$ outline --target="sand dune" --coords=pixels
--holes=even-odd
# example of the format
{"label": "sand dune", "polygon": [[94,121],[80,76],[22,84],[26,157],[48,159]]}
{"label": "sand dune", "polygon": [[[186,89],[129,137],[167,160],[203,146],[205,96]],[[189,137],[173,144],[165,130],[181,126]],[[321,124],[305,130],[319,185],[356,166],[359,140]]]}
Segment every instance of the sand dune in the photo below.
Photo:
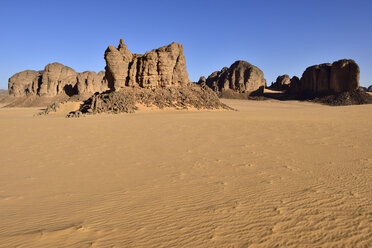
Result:
{"label": "sand dune", "polygon": [[84,118],[68,119],[60,115],[32,117],[40,108],[0,108],[0,247],[223,247],[372,247],[372,105],[334,107],[298,102],[223,100],[240,111],[140,111],[134,114],[88,116]]}

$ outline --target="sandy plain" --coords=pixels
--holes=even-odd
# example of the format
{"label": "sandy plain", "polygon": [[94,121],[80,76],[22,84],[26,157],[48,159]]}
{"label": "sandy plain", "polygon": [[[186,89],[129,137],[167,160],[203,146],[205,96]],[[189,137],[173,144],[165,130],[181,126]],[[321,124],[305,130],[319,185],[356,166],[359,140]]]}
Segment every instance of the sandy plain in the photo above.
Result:
{"label": "sandy plain", "polygon": [[135,114],[101,115],[69,120],[61,115],[33,117],[39,108],[0,108],[0,247],[226,247],[372,247],[372,105],[336,107],[300,102],[223,100],[240,111],[141,111]]}

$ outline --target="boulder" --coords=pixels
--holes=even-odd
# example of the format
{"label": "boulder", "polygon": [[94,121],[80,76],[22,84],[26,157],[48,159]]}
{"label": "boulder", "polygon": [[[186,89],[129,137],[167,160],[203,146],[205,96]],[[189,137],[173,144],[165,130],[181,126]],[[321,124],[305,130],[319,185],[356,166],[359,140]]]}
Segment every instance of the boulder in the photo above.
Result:
{"label": "boulder", "polygon": [[309,94],[309,95],[326,94],[331,94],[355,90],[358,89],[359,85],[360,69],[356,62],[352,60],[347,60],[346,59],[337,61],[332,64],[328,63],[312,66],[307,68],[303,74],[300,83],[298,87],[290,87],[295,89],[294,93]]}
{"label": "boulder", "polygon": [[368,92],[372,92],[372,85],[370,86],[369,86],[367,90]]}
{"label": "boulder", "polygon": [[123,39],[120,39],[118,48],[110,45],[105,52],[104,57],[106,61],[106,76],[108,83],[108,87],[112,90],[117,91],[127,86],[138,86],[144,88],[171,87],[187,86],[190,82],[186,68],[186,61],[183,52],[183,48],[181,44],[175,43],[153,50],[142,55],[140,54],[132,54],[125,44]]}
{"label": "boulder", "polygon": [[231,90],[240,93],[251,93],[261,91],[263,92],[264,87],[266,86],[266,81],[263,72],[257,67],[245,61],[237,61],[231,65],[230,68],[225,67],[220,71],[213,72],[207,79],[206,84],[213,90],[217,92],[221,92],[225,90]]}

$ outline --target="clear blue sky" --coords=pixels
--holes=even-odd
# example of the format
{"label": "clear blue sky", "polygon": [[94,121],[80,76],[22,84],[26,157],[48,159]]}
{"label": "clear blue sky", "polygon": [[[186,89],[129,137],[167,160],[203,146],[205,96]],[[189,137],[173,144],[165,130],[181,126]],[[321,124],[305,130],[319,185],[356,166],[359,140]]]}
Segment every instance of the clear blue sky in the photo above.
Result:
{"label": "clear blue sky", "polygon": [[268,1],[206,0],[170,1],[166,0],[150,1],[93,1],[67,0],[61,1],[19,0],[1,0],[0,5],[0,88],[6,89],[8,78],[15,73],[27,69],[42,70],[47,63],[60,62],[80,72],[87,70],[104,70],[105,62],[102,55],[109,44],[117,45],[120,38],[124,38],[130,50],[135,53],[141,53],[176,41],[183,44],[189,73],[191,81],[197,81],[201,75],[207,76],[214,71],[230,65],[236,60],[246,60],[262,69],[269,84],[279,75],[285,74],[301,76],[307,66],[347,58],[355,59],[361,68],[361,85],[372,85],[372,0],[321,0],[304,1],[276,0]]}

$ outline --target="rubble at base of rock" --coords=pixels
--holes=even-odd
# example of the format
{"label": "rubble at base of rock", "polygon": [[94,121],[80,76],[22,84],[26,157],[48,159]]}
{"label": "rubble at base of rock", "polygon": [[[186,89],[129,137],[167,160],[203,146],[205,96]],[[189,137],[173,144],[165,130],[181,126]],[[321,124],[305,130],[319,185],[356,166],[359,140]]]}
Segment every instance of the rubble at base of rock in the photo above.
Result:
{"label": "rubble at base of rock", "polygon": [[[100,93],[96,93],[82,104],[79,110],[82,114],[115,113],[133,113],[138,109],[137,105],[139,104],[148,107],[154,107],[160,109],[168,108],[181,110],[182,109],[208,109],[206,110],[220,109],[233,110],[233,109],[222,103],[214,92],[208,88],[203,89],[196,85],[195,86],[168,88],[153,88],[153,89],[134,87],[127,87],[123,88],[119,91],[111,91]],[[72,117],[75,113],[70,113],[68,117]]]}
{"label": "rubble at base of rock", "polygon": [[369,94],[361,90],[357,89],[357,90],[348,91],[324,96],[317,97],[311,100],[312,101],[318,103],[325,104],[323,105],[338,106],[355,105],[368,104],[372,104],[372,95]]}
{"label": "rubble at base of rock", "polygon": [[60,104],[60,103],[55,102],[53,103],[46,108],[41,111],[40,112],[36,114],[36,116],[45,115],[47,115],[51,113],[52,112],[57,112],[58,108],[59,110]]}

